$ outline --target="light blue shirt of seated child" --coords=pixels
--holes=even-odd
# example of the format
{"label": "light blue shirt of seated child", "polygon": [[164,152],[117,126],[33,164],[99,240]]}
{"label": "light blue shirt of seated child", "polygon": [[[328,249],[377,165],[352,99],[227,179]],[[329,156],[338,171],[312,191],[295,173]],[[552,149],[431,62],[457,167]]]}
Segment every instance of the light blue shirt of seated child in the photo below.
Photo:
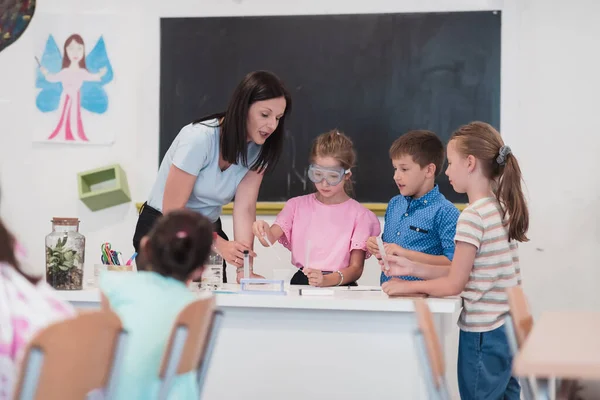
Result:
{"label": "light blue shirt of seated child", "polygon": [[[129,335],[117,392],[116,400],[151,400],[156,398],[160,384],[158,375],[161,363],[171,332],[172,327],[179,312],[188,304],[198,298],[185,284],[172,278],[164,277],[154,272],[140,271],[135,273],[105,272],[100,276],[100,288],[109,301],[111,307],[120,318]],[[170,392],[169,399],[198,399],[199,395],[195,371],[177,377]]]}
{"label": "light blue shirt of seated child", "polygon": [[221,215],[222,207],[232,201],[239,184],[260,154],[261,147],[252,141],[248,142],[247,160],[248,167],[243,166],[240,157],[237,164],[232,165],[222,172],[219,166],[220,142],[218,119],[213,119],[194,124],[190,124],[183,127],[167,151],[161,163],[157,177],[148,199],[147,204],[157,210],[162,211],[163,196],[167,177],[172,164],[187,173],[197,177],[194,187],[186,204],[187,208],[202,214],[208,218],[214,223]]}

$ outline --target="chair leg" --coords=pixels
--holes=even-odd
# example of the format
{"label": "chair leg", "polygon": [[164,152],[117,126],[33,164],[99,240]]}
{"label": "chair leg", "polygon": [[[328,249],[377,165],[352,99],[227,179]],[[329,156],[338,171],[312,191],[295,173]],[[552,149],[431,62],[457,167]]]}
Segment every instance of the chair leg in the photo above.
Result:
{"label": "chair leg", "polygon": [[113,358],[110,368],[108,381],[105,390],[105,395],[108,400],[114,398],[119,381],[122,374],[121,369],[128,340],[128,333],[123,330],[118,335]]}
{"label": "chair leg", "polygon": [[187,327],[183,326],[177,326],[169,354],[169,358],[165,369],[165,373],[161,380],[157,400],[166,400],[170,391],[175,375],[176,377],[177,368],[181,359],[188,333]]}
{"label": "chair leg", "polygon": [[574,380],[564,380],[559,383],[557,381],[558,388],[556,396],[556,400],[571,400],[577,397],[576,395],[581,388],[578,381]]}
{"label": "chair leg", "polygon": [[205,349],[197,373],[197,384],[200,398],[202,398],[202,394],[204,383],[212,358],[216,342],[222,323],[223,315],[220,311],[216,311],[213,315],[213,317],[210,329],[209,337],[206,343]]}
{"label": "chair leg", "polygon": [[[518,345],[515,332],[514,327],[513,321],[511,316],[507,315],[505,318],[505,322],[504,326],[505,328],[511,354],[512,357],[514,358],[518,352]],[[525,400],[534,400],[535,398],[531,387],[527,378],[523,378],[519,377],[518,380],[523,392],[523,396]]]}
{"label": "chair leg", "polygon": [[448,388],[446,381],[444,377],[442,377],[440,385],[438,392],[439,394],[440,400],[451,400],[451,397],[449,393]]}
{"label": "chair leg", "polygon": [[535,398],[539,400],[552,400],[551,391],[551,379],[541,378],[535,378],[535,386],[534,393],[536,396]]}
{"label": "chair leg", "polygon": [[513,322],[512,318],[508,314],[505,318],[505,324],[504,324],[509,345],[512,357],[515,357],[518,352],[518,345],[517,341]]}
{"label": "chair leg", "polygon": [[34,400],[42,368],[44,356],[40,348],[32,348],[30,351],[26,361],[26,366],[24,370],[24,375],[20,391],[19,400]]}
{"label": "chair leg", "polygon": [[425,382],[428,394],[430,400],[441,400],[440,395],[437,389],[435,384],[432,370],[427,352],[425,343],[424,338],[421,332],[417,330],[414,335],[415,338],[417,354],[418,356],[422,371],[422,375]]}

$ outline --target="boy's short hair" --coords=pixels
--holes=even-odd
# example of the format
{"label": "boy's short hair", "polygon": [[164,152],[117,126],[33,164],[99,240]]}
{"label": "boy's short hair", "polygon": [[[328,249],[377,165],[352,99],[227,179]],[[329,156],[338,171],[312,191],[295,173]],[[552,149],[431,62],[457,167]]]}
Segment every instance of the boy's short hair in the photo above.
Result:
{"label": "boy's short hair", "polygon": [[436,134],[427,130],[413,130],[406,133],[394,141],[390,148],[389,153],[391,159],[395,160],[405,155],[410,155],[415,163],[416,163],[422,168],[432,163],[436,166],[435,176],[439,175],[442,169],[444,163],[445,155],[444,145]]}

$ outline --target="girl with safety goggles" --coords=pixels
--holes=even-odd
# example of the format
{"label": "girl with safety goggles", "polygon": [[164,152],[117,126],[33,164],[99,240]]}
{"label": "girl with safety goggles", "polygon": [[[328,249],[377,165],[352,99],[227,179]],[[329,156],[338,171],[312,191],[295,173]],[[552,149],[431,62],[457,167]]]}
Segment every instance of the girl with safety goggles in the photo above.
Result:
{"label": "girl with safety goggles", "polygon": [[291,284],[309,285],[322,287],[326,286],[355,285],[362,274],[365,260],[368,256],[366,242],[370,236],[378,236],[380,232],[380,225],[376,215],[351,197],[352,193],[351,169],[354,165],[356,157],[352,141],[343,133],[333,130],[316,138],[312,145],[308,178],[315,184],[316,192],[308,195],[300,196],[288,200],[272,226],[261,220],[254,222],[253,231],[263,246],[267,246],[278,241],[291,251],[291,263],[299,269],[291,279]]}

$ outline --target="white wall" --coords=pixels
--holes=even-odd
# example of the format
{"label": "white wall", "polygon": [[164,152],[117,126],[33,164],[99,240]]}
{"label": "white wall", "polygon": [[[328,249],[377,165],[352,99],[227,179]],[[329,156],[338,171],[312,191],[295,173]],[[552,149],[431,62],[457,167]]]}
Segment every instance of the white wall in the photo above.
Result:
{"label": "white wall", "polygon": [[[190,16],[399,12],[498,9],[503,10],[501,120],[503,136],[520,160],[530,199],[531,225],[530,242],[522,245],[521,254],[525,287],[535,315],[547,309],[600,309],[600,268],[595,264],[600,232],[598,227],[600,188],[597,180],[592,178],[600,144],[596,131],[600,61],[597,51],[600,37],[600,25],[596,24],[600,3],[593,0],[510,0],[502,1],[450,0],[372,0],[368,2],[350,2],[342,0],[311,0],[294,2],[270,0],[170,0],[107,0],[103,2],[75,0],[55,0],[39,3],[32,25],[21,39],[0,54],[0,141],[2,216],[29,249],[36,271],[42,272],[44,267],[43,241],[53,216],[78,216],[82,221],[81,229],[86,236],[88,265],[97,260],[99,243],[108,240],[125,252],[132,251],[131,239],[137,215],[133,203],[93,213],[77,200],[76,172],[119,161],[127,171],[134,201],[143,201],[150,189],[157,169],[159,108],[159,16]],[[125,18],[121,34],[124,47],[112,61],[122,90],[110,99],[112,105],[128,110],[117,124],[117,143],[111,148],[57,147],[30,144],[34,107],[32,34],[36,23],[45,12],[112,13]],[[273,277],[272,266],[280,264],[271,252],[286,256],[284,248],[273,250],[258,249],[257,271]],[[377,284],[378,270],[370,260],[361,284]],[[224,229],[231,234],[231,218],[223,217]]]}

